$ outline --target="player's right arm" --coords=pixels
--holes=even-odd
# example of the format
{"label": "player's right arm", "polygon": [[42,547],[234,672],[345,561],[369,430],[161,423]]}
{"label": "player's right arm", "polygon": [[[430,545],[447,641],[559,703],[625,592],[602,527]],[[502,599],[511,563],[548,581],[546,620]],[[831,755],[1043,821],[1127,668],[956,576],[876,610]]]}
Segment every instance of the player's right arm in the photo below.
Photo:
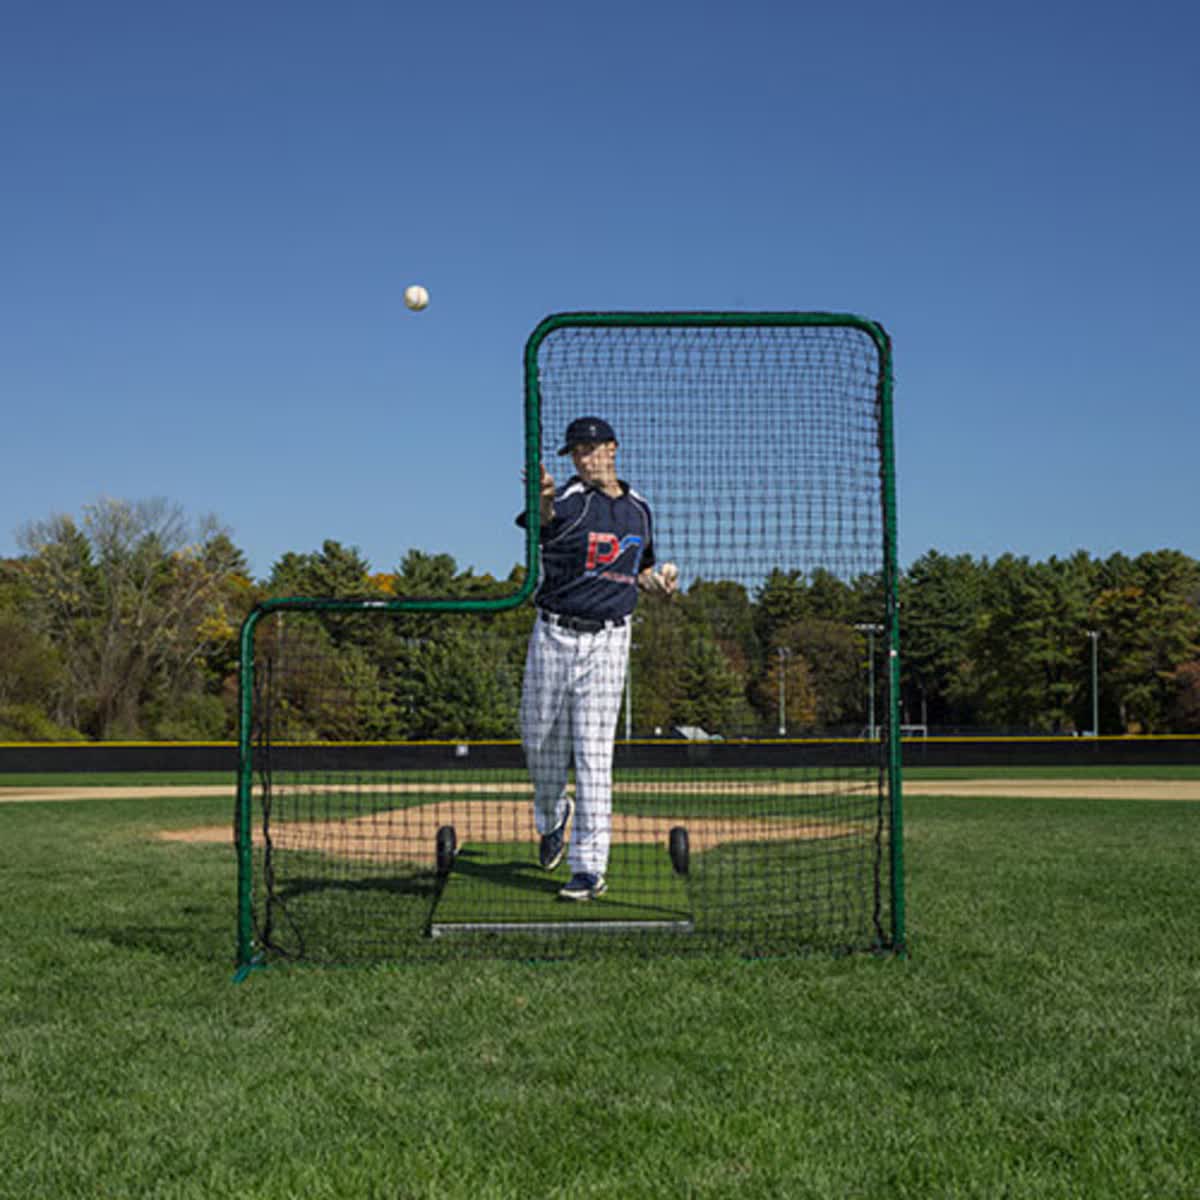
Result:
{"label": "player's right arm", "polygon": [[555,482],[545,465],[541,463],[540,499],[541,522],[544,527],[554,519],[555,511]]}
{"label": "player's right arm", "polygon": [[[539,495],[540,501],[540,520],[543,530],[552,523],[555,517],[555,509],[556,487],[553,477],[548,471],[544,464],[540,464],[540,473]],[[520,527],[525,527],[525,513],[520,513],[515,520]],[[522,470],[522,484],[526,482],[526,472]]]}

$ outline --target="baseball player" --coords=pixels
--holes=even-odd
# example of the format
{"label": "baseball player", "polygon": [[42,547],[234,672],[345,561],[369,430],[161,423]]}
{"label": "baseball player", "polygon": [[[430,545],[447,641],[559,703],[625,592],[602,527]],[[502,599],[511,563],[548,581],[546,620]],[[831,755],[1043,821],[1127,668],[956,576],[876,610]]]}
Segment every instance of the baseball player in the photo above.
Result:
{"label": "baseball player", "polygon": [[[577,473],[559,488],[543,463],[541,470],[541,577],[533,598],[538,612],[528,646],[520,711],[522,741],[534,788],[534,818],[540,839],[539,863],[552,871],[562,859],[570,832],[569,863],[571,878],[558,894],[563,900],[588,901],[603,894],[610,846],[614,741],[630,647],[630,623],[639,589],[669,596],[677,589],[675,570],[655,572],[651,512],[646,500],[616,476],[616,434],[607,422],[594,416],[571,421],[558,455],[571,455]],[[567,793],[568,771],[574,756],[576,793],[574,805]]]}

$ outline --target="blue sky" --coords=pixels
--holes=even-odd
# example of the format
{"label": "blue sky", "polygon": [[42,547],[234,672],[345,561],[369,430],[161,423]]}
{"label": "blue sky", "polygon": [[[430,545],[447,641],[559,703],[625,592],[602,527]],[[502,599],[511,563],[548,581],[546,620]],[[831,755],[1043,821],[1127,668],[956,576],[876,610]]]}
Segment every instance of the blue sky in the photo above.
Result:
{"label": "blue sky", "polygon": [[[165,497],[226,522],[260,577],[284,551],[317,549],[325,537],[358,546],[377,570],[392,569],[409,547],[454,554],[461,565],[503,573],[520,560],[521,352],[527,334],[546,313],[584,309],[810,309],[858,312],[884,323],[895,341],[901,561],[925,553],[1055,555],[1176,548],[1198,557],[1200,214],[1200,7],[1179,2],[862,3],[829,5],[618,0],[603,6],[538,3],[23,3],[0,8],[0,399],[3,405],[0,555],[16,553],[19,526],[98,499]],[[412,281],[430,288],[431,308],[410,315],[401,294]]]}

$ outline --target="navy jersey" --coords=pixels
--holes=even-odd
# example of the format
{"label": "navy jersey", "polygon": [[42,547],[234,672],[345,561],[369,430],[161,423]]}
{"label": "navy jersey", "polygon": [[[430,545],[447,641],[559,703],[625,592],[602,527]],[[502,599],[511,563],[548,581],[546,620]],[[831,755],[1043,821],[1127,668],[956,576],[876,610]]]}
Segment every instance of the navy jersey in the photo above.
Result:
{"label": "navy jersey", "polygon": [[[611,497],[597,487],[586,485],[575,475],[555,493],[555,517],[541,529],[541,577],[533,599],[539,607],[564,615],[599,620],[619,619],[630,615],[636,605],[638,572],[654,565],[651,512],[647,501],[621,480],[621,496]],[[525,513],[518,515],[516,524],[525,527]]]}

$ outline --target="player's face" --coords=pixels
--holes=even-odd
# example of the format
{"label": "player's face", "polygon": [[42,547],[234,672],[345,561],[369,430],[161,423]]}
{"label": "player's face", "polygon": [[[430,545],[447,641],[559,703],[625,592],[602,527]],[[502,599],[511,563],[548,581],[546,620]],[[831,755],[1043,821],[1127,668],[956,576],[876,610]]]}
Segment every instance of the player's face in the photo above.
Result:
{"label": "player's face", "polygon": [[617,445],[615,441],[579,443],[573,446],[571,452],[576,471],[583,481],[589,483],[604,483],[615,477],[615,461]]}

